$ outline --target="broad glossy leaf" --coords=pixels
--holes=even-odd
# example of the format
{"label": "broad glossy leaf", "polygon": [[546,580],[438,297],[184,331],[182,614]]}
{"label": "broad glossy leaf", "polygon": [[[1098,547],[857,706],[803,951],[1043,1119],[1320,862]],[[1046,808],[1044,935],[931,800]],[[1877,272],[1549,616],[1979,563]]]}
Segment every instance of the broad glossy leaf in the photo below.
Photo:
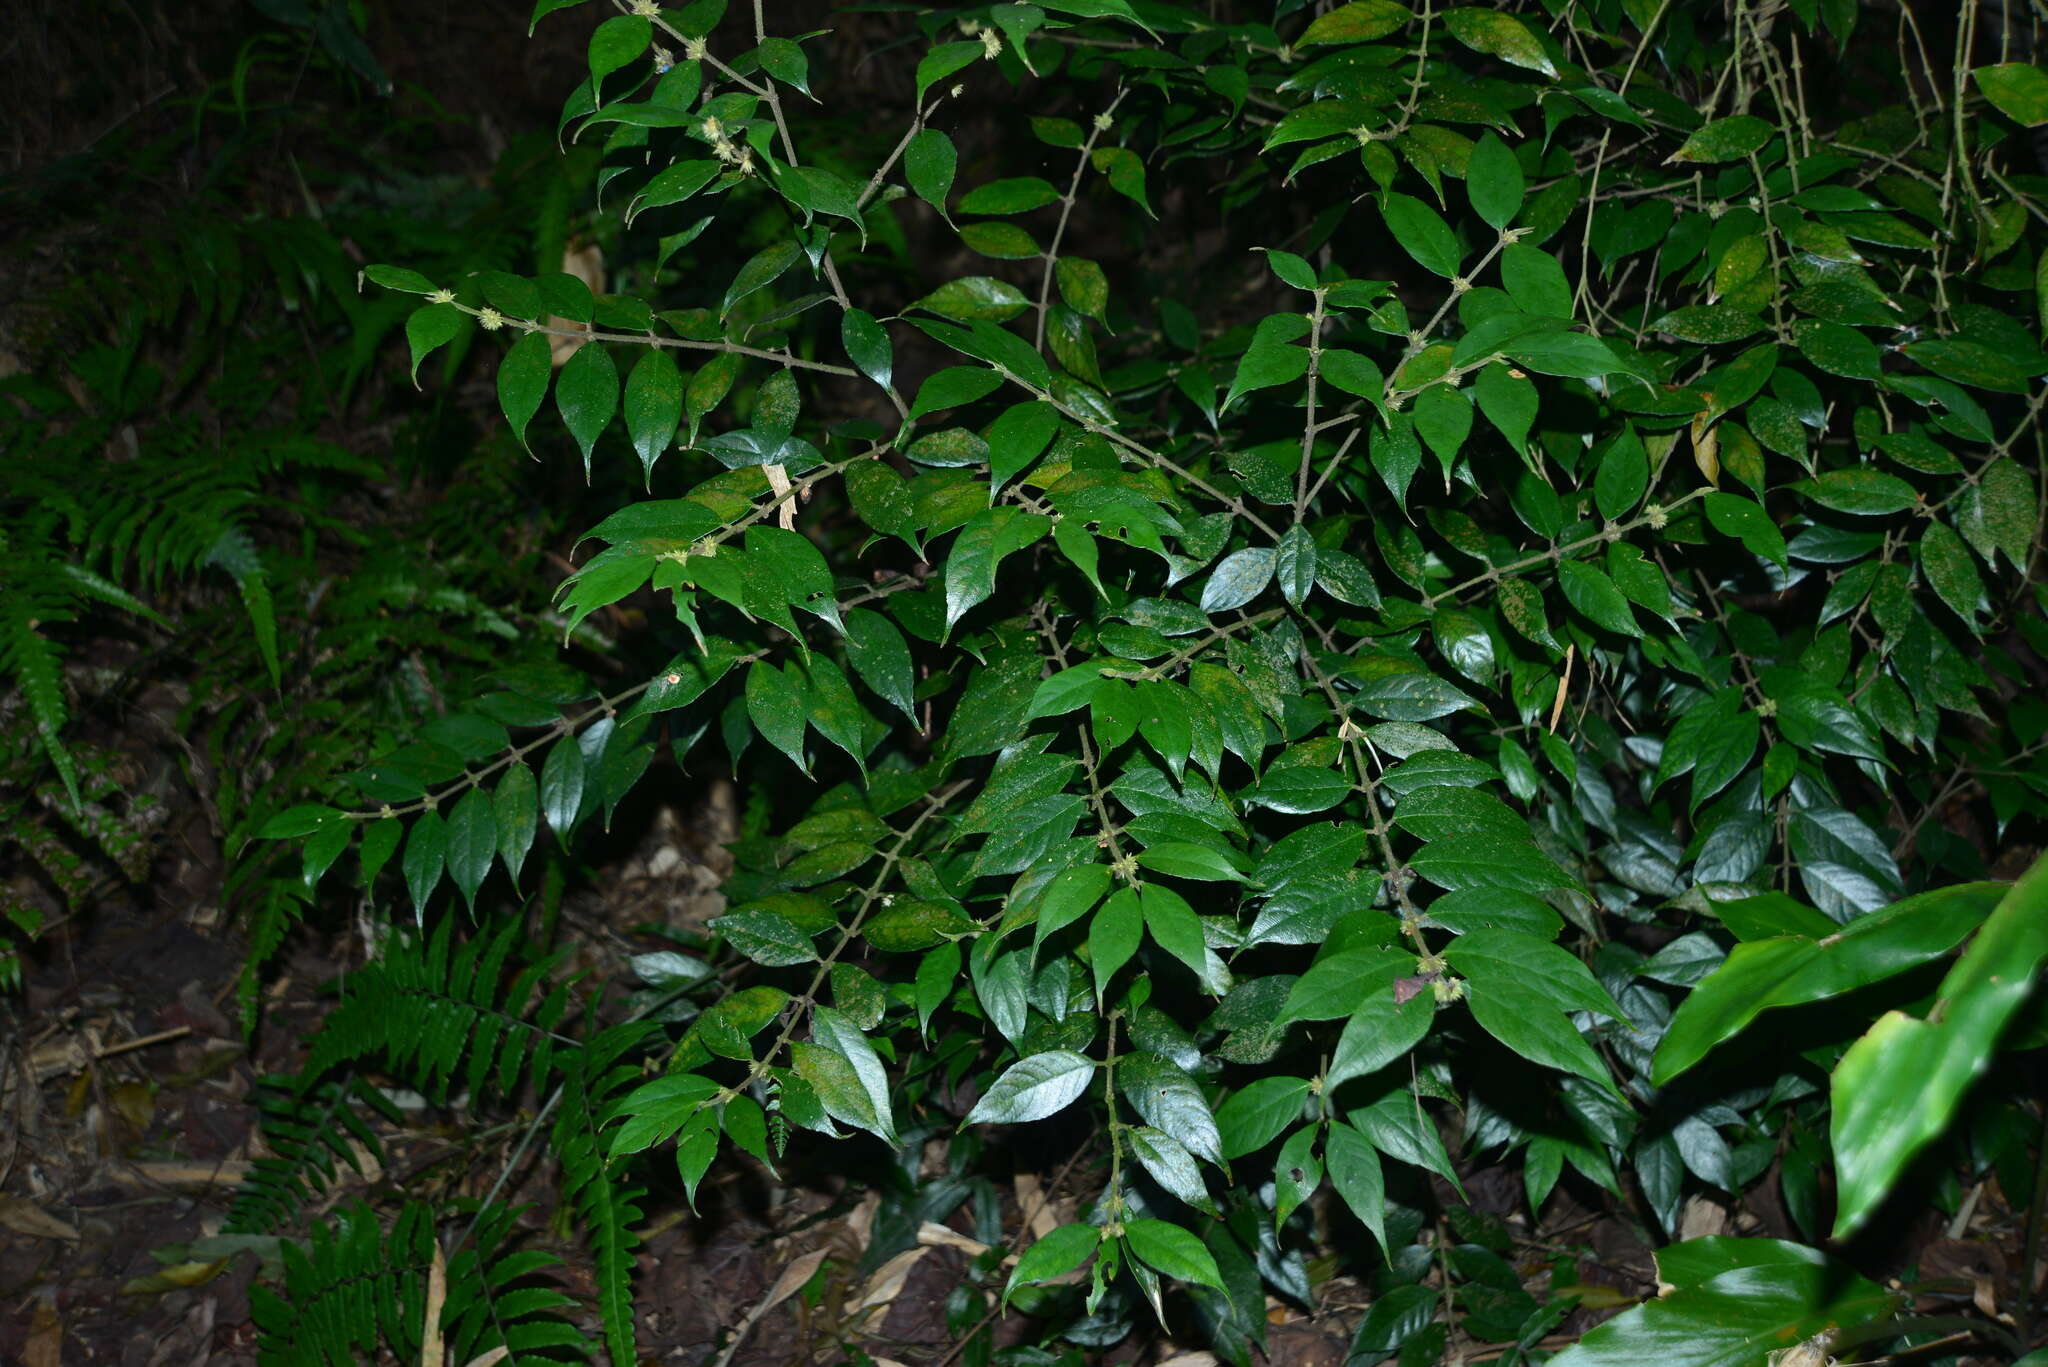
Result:
{"label": "broad glossy leaf", "polygon": [[2048,72],[2037,65],[2021,61],[1977,67],[1972,73],[1980,90],[2002,113],[2024,126],[2036,126],[2048,122]]}
{"label": "broad glossy leaf", "polygon": [[888,389],[893,378],[893,352],[887,332],[872,315],[855,307],[846,311],[841,321],[841,339],[848,356],[858,368],[878,385]]}
{"label": "broad glossy leaf", "polygon": [[1243,606],[1262,592],[1273,577],[1277,561],[1277,551],[1270,547],[1245,548],[1225,557],[1211,573],[1203,588],[1201,599],[1202,611],[1211,613],[1224,611]]}
{"label": "broad glossy leaf", "polygon": [[1297,41],[1297,46],[1368,42],[1399,30],[1413,17],[1408,7],[1393,0],[1351,0],[1315,18]]}
{"label": "broad glossy leaf", "polygon": [[447,824],[438,812],[429,810],[420,814],[415,820],[407,838],[401,865],[417,918],[423,914],[424,906],[443,874],[449,842]]}
{"label": "broad glossy leaf", "polygon": [[741,909],[714,919],[708,924],[736,950],[758,963],[774,968],[816,961],[817,956],[809,935],[787,916],[778,911],[757,907]]}
{"label": "broad glossy leaf", "polygon": [[673,438],[682,414],[683,379],[668,349],[655,347],[645,350],[628,375],[624,391],[623,411],[628,434],[649,478],[654,465]]}
{"label": "broad glossy leaf", "polygon": [[1782,566],[1789,563],[1784,535],[1760,505],[1738,495],[1715,491],[1705,495],[1703,500],[1707,519],[1717,530],[1740,541],[1753,554]]}
{"label": "broad glossy leaf", "polygon": [[1831,1135],[1841,1190],[1834,1235],[1844,1238],[1865,1223],[1921,1148],[1948,1128],[1967,1089],[1989,1066],[2007,1023],[2036,989],[2043,960],[2048,960],[2048,859],[2042,859],[2005,893],[1970,945],[1939,987],[1933,1008],[1924,1021],[1896,1010],[1887,1012],[1849,1050],[1833,1073]]}
{"label": "broad glossy leaf", "polygon": [[887,1076],[880,1058],[864,1034],[842,1011],[821,1004],[812,1008],[811,1017],[813,1041],[834,1051],[850,1063],[875,1117],[869,1129],[885,1142],[895,1143],[895,1136]]}
{"label": "broad glossy leaf", "polygon": [[1215,1208],[1195,1161],[1186,1148],[1168,1134],[1148,1126],[1137,1126],[1125,1130],[1124,1135],[1130,1151],[1147,1173],[1173,1196],[1206,1213],[1215,1213]]}
{"label": "broad glossy leaf", "polygon": [[1637,637],[1643,635],[1636,623],[1627,598],[1604,572],[1583,561],[1567,560],[1558,565],[1558,578],[1566,599],[1577,610],[1597,625],[1624,636]]}
{"label": "broad glossy leaf", "polygon": [[1447,278],[1460,274],[1462,254],[1455,236],[1440,215],[1420,200],[1398,192],[1387,192],[1382,196],[1380,205],[1383,218],[1396,240],[1410,256],[1427,269]]}
{"label": "broad glossy leaf", "polygon": [[433,351],[453,340],[465,325],[466,315],[451,302],[425,305],[411,313],[407,319],[406,330],[411,356],[411,373],[416,387],[418,383],[418,369],[423,359]]}
{"label": "broad glossy leaf", "polygon": [[1717,163],[1736,160],[1762,149],[1777,132],[1776,127],[1765,119],[1752,115],[1738,115],[1708,122],[1692,133],[1685,142],[1668,160],[1672,162]]}
{"label": "broad glossy leaf", "polygon": [[864,683],[915,723],[913,662],[906,642],[900,630],[885,617],[868,609],[858,608],[846,612],[844,619],[848,659]]}
{"label": "broad glossy leaf", "polygon": [[947,215],[946,201],[954,179],[957,165],[957,152],[950,138],[938,129],[922,128],[914,135],[904,154],[904,169],[912,191],[936,209],[943,216]]}
{"label": "broad glossy leaf", "polygon": [[1085,1056],[1068,1050],[1052,1050],[1022,1059],[1004,1071],[975,1105],[962,1124],[988,1123],[1020,1124],[1044,1118],[1058,1112],[1080,1097],[1093,1079],[1096,1064]]}
{"label": "broad glossy leaf", "polygon": [[1150,1124],[1192,1155],[1217,1164],[1223,1161],[1218,1125],[1198,1085],[1182,1070],[1160,1054],[1139,1049],[1117,1060],[1116,1082],[1119,1094]]}
{"label": "broad glossy leaf", "polygon": [[1332,1184],[1354,1214],[1367,1226],[1382,1249],[1386,1248],[1384,1193],[1384,1177],[1378,1151],[1356,1128],[1337,1121],[1330,1126],[1326,1140],[1325,1158]]}
{"label": "broad glossy leaf", "polygon": [[[1834,1328],[1852,1328],[1891,1315],[1896,1302],[1873,1283],[1813,1251],[1772,1241],[1715,1238],[1675,1245],[1658,1253],[1659,1275],[1672,1283],[1673,1289],[1594,1328],[1579,1342],[1550,1360],[1555,1367],[1637,1367],[1650,1362],[1672,1367],[1755,1367],[1776,1351],[1792,1349]],[[1715,1261],[1734,1264],[1700,1280],[1673,1281],[1686,1251],[1698,1245],[1715,1245]]]}
{"label": "broad glossy leaf", "polygon": [[1095,913],[1090,923],[1087,945],[1099,1003],[1108,1000],[1108,985],[1115,974],[1135,954],[1143,936],[1143,919],[1138,893],[1133,889],[1125,886],[1112,894]]}
{"label": "broad glossy leaf", "polygon": [[604,345],[592,343],[580,346],[563,366],[556,382],[556,403],[565,425],[581,450],[587,476],[595,443],[618,409],[620,386],[616,366]]}
{"label": "broad glossy leaf", "polygon": [[1233,1093],[1215,1113],[1225,1159],[1234,1159],[1261,1149],[1299,1119],[1309,1084],[1303,1078],[1270,1076],[1257,1079]]}
{"label": "broad glossy leaf", "polygon": [[497,378],[497,388],[501,409],[515,438],[527,447],[526,428],[543,401],[553,370],[548,336],[530,331],[515,341],[500,363]]}
{"label": "broad glossy leaf", "polygon": [[1491,977],[1483,983],[1474,982],[1467,995],[1474,1019],[1500,1042],[1521,1055],[1539,1064],[1586,1078],[1619,1095],[1604,1063],[1561,1010],[1539,989],[1512,978]]}
{"label": "broad glossy leaf", "polygon": [[796,674],[779,667],[769,660],[759,660],[750,666],[745,688],[747,714],[756,730],[803,771],[809,773],[803,747],[803,739],[807,718],[807,691]]}
{"label": "broad glossy leaf", "polygon": [[1723,966],[1695,986],[1681,1003],[1656,1051],[1653,1079],[1660,1087],[1696,1064],[1711,1048],[1739,1033],[1763,1010],[1824,1000],[1880,982],[1946,954],[1988,916],[2006,891],[2005,884],[1978,883],[1916,895],[1840,928],[1811,912],[1826,928],[1815,933],[1749,938],[1736,945]]}
{"label": "broad glossy leaf", "polygon": [[1100,1227],[1086,1224],[1069,1224],[1054,1229],[1031,1245],[1019,1258],[1006,1283],[1004,1293],[1005,1304],[1018,1287],[1057,1279],[1079,1268],[1093,1256],[1100,1242],[1102,1231]]}
{"label": "broad glossy leaf", "polygon": [[1165,1275],[1180,1281],[1222,1289],[1221,1276],[1213,1256],[1195,1235],[1173,1224],[1152,1218],[1141,1218],[1125,1222],[1125,1237],[1133,1253],[1143,1262]]}
{"label": "broad glossy leaf", "polygon": [[1505,229],[1521,211],[1525,189],[1525,177],[1513,153],[1495,132],[1485,132],[1473,148],[1466,170],[1467,189],[1474,209],[1494,229]]}
{"label": "broad glossy leaf", "polygon": [[474,907],[476,894],[497,852],[498,834],[491,800],[482,788],[472,786],[457,803],[449,818],[446,863],[449,874],[469,906]]}

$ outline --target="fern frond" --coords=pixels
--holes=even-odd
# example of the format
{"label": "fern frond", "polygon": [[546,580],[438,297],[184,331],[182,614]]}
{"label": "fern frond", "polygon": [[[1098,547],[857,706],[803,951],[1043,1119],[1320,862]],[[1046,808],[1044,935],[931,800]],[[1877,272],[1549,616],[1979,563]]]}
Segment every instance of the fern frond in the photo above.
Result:
{"label": "fern frond", "polygon": [[91,599],[143,618],[168,630],[172,624],[154,609],[112,581],[82,565],[69,563],[56,566],[56,572],[70,583],[79,596]]}
{"label": "fern frond", "polygon": [[384,1152],[361,1110],[374,1110],[395,1123],[401,1118],[396,1108],[382,1093],[351,1076],[300,1088],[292,1079],[272,1078],[259,1083],[251,1098],[269,1155],[255,1160],[234,1195],[226,1228],[235,1233],[268,1233],[280,1228],[336,1182],[342,1163],[360,1174],[363,1170],[352,1140],[380,1164]]}
{"label": "fern frond", "polygon": [[[433,1212],[424,1202],[408,1201],[386,1235],[368,1206],[342,1206],[303,1243],[281,1244],[284,1272],[282,1294],[260,1285],[251,1291],[251,1312],[259,1331],[257,1358],[264,1367],[319,1367],[381,1360],[380,1346],[402,1362],[419,1361],[427,1308],[426,1281],[434,1253]],[[472,1242],[445,1265],[445,1298],[435,1327],[445,1346],[444,1361],[461,1364],[502,1345],[509,1350],[509,1363],[557,1363],[589,1357],[592,1344],[560,1314],[577,1304],[558,1287],[535,1277],[560,1262],[544,1250],[519,1248],[513,1208],[488,1205],[475,1209]]]}
{"label": "fern frond", "polygon": [[576,1211],[594,1254],[599,1314],[613,1362],[637,1362],[631,1282],[643,1190],[607,1168],[600,1131],[615,1100],[643,1076],[637,1066],[619,1063],[620,1058],[645,1038],[653,1026],[645,1022],[631,1022],[600,1031],[564,1065],[562,1097],[551,1141],[561,1169],[559,1184],[563,1200]]}
{"label": "fern frond", "polygon": [[64,741],[62,730],[69,717],[62,681],[58,647],[36,629],[40,618],[32,612],[35,604],[28,595],[10,593],[0,600],[0,670],[13,674],[18,681],[46,756],[61,778],[74,808],[81,802],[77,765]]}
{"label": "fern frond", "polygon": [[561,1261],[545,1249],[517,1248],[516,1209],[492,1205],[477,1210],[470,1244],[447,1263],[447,1295],[441,1320],[447,1363],[464,1364],[501,1345],[510,1350],[512,1361],[558,1361],[566,1357],[587,1358],[594,1349],[589,1340],[557,1312],[576,1310],[578,1304],[558,1287],[535,1277]]}
{"label": "fern frond", "polygon": [[341,1207],[314,1228],[307,1244],[283,1243],[284,1283],[282,1296],[260,1285],[251,1291],[251,1315],[259,1330],[258,1361],[263,1367],[348,1367],[375,1359],[380,1343],[389,1344],[402,1360],[416,1361],[425,1311],[425,1278],[431,1262],[433,1233],[429,1208],[411,1201],[401,1211],[387,1240],[372,1209],[359,1205]]}
{"label": "fern frond", "polygon": [[282,676],[278,652],[275,613],[262,556],[244,532],[231,526],[222,531],[205,557],[205,563],[224,569],[235,581],[247,611],[252,632],[274,686],[281,685]]}
{"label": "fern frond", "polygon": [[424,941],[394,932],[380,959],[348,977],[340,1006],[326,1019],[311,1048],[306,1075],[316,1078],[346,1060],[377,1055],[425,1093],[441,1101],[459,1072],[475,1100],[490,1088],[509,1093],[525,1075],[541,1084],[552,1067],[553,1028],[566,1004],[568,987],[562,984],[536,1004],[528,1001],[555,961],[550,958],[528,965],[503,984],[503,969],[522,926],[512,919],[496,934],[453,948],[450,920],[444,919]]}

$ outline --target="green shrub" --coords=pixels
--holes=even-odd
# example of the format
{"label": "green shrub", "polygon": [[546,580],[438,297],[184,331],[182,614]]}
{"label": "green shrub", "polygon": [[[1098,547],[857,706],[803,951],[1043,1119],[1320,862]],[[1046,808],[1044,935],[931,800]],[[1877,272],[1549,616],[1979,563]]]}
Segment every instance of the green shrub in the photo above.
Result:
{"label": "green shrub", "polygon": [[[784,34],[711,0],[667,10],[638,0],[596,23],[561,136],[601,152],[596,221],[619,292],[561,275],[370,266],[369,283],[421,298],[405,325],[413,371],[447,347],[491,367],[509,429],[543,458],[628,474],[646,493],[604,517],[559,597],[560,631],[632,604],[658,669],[622,692],[573,669],[523,669],[266,833],[304,842],[313,879],[355,847],[359,878],[436,928],[351,980],[307,1077],[377,1054],[438,1096],[460,1082],[476,1104],[540,1087],[577,1222],[593,1240],[610,1356],[635,1361],[628,1270],[645,1175],[673,1165],[690,1197],[723,1148],[774,1165],[790,1129],[1027,1146],[1049,1116],[1079,1116],[1094,1173],[1076,1223],[975,1267],[969,1318],[1001,1300],[1040,1317],[1047,1343],[1109,1344],[1155,1313],[1241,1364],[1263,1343],[1267,1292],[1301,1302],[1339,1265],[1374,1287],[1354,1361],[1436,1362],[1453,1333],[1527,1361],[1573,1302],[1526,1293],[1499,1222],[1465,1206],[1453,1152],[1514,1163],[1532,1212],[1563,1182],[1609,1194],[1664,1243],[1692,1192],[1744,1193],[1771,1171],[1809,1244],[1863,1228],[1915,1156],[1938,1141],[1951,1168],[2023,1158],[2026,1145],[1949,1142],[1964,1108],[1982,1133],[2024,1133],[2029,1102],[1966,1090],[1998,1044],[2035,1046],[2046,873],[1991,884],[1983,855],[2039,831],[2039,597],[2042,182],[2026,130],[2048,118],[2039,67],[1971,64],[1992,13],[1966,5],[1953,69],[1869,29],[1898,20],[1833,0],[1717,11],[1637,0],[1439,9],[1372,0],[1308,8],[1079,0],[898,13],[895,45],[860,65],[840,33]],[[701,772],[731,766],[754,796],[708,964],[664,953],[631,1020],[567,1038],[576,997],[499,926],[543,821],[563,846],[646,786],[685,795]],[[1667,1295],[1591,1333],[1558,1364],[1760,1362],[1769,1349],[1907,1334],[1896,1297],[1804,1244],[1706,1238],[1662,1250]],[[451,952],[456,900],[488,928]]]}

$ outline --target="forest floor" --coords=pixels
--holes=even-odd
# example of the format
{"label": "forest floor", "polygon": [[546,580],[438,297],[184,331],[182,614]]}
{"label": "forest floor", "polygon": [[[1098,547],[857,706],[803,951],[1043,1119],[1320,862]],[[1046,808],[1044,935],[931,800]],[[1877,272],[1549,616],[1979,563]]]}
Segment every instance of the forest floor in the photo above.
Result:
{"label": "forest floor", "polygon": [[[353,927],[299,933],[271,975],[261,1029],[247,1040],[233,1017],[241,948],[204,882],[219,861],[202,848],[168,848],[149,886],[132,888],[58,928],[10,1004],[0,1168],[0,1362],[28,1367],[239,1367],[256,1362],[251,1285],[274,1271],[275,1246],[261,1239],[217,1240],[238,1175],[263,1151],[249,1102],[259,1078],[289,1069],[328,1003],[321,989],[361,955]],[[978,1242],[968,1204],[928,1211],[911,1248],[875,1265],[876,1221],[905,1218],[859,1177],[829,1166],[850,1159],[846,1146],[794,1146],[779,1177],[751,1160],[722,1161],[700,1192],[697,1214],[679,1200],[649,1204],[640,1259],[641,1361],[742,1366],[872,1360],[916,1367],[950,1367],[976,1318],[947,1305]],[[623,956],[656,947],[634,928],[656,918],[686,924],[717,912],[717,844],[731,824],[718,784],[692,813],[658,812],[638,846],[624,851],[563,909],[579,966],[623,975]],[[1561,1256],[1572,1260],[1581,1304],[1548,1342],[1565,1343],[1606,1313],[1657,1292],[1652,1252],[1629,1211],[1589,1189],[1561,1188],[1532,1226],[1521,1212],[1520,1177],[1508,1169],[1469,1168],[1461,1174],[1474,1205],[1501,1217],[1531,1290],[1546,1294]],[[381,1130],[384,1162],[343,1174],[314,1210],[398,1195],[479,1195],[518,1147],[523,1126],[480,1135],[461,1108],[415,1108]],[[1928,1211],[1892,1225],[1884,1266],[1948,1280],[1951,1291],[1922,1303],[1936,1312],[1966,1301],[1993,1315],[2014,1296],[2021,1222],[1993,1180],[1970,1190],[1956,1218]],[[1340,1367],[1370,1296],[1351,1276],[1321,1280],[1309,1305],[1270,1299],[1267,1357],[1277,1367]],[[1000,1204],[1006,1237],[1067,1221],[1098,1181],[1096,1145],[1082,1141],[1070,1161],[1014,1174]],[[571,1292],[592,1291],[573,1239],[564,1237],[547,1163],[517,1163],[510,1198],[529,1204],[530,1239],[561,1252]],[[1683,1232],[1792,1236],[1765,1181],[1746,1206],[1695,1200]],[[1198,1367],[1214,1359],[1168,1336],[1136,1335],[1098,1360]],[[1500,1347],[1453,1340],[1444,1361],[1490,1362]],[[1024,1340],[1033,1323],[1017,1314],[997,1325],[997,1343]],[[943,1166],[945,1139],[931,1140],[920,1160],[927,1172]]]}
{"label": "forest floor", "polygon": [[[337,976],[363,960],[361,931],[352,921],[304,924],[270,965],[259,1029],[245,1037],[235,993],[246,951],[241,924],[223,910],[227,864],[203,802],[175,787],[147,874],[80,908],[35,946],[19,993],[0,996],[0,1363],[8,1367],[244,1367],[257,1361],[251,1289],[276,1274],[275,1240],[218,1238],[239,1176],[264,1153],[252,1101],[261,1079],[296,1069]],[[984,1317],[954,1295],[987,1227],[961,1201],[906,1213],[863,1175],[895,1161],[914,1187],[947,1164],[943,1137],[909,1157],[880,1154],[878,1144],[794,1146],[779,1175],[750,1159],[721,1160],[691,1209],[679,1199],[648,1202],[637,1284],[642,1362],[742,1367],[851,1361],[951,1367]],[[720,845],[732,836],[731,800],[713,783],[681,806],[644,812],[638,835],[598,861],[562,910],[572,964],[601,981],[624,981],[626,957],[663,946],[637,927],[697,923],[717,912]],[[315,1206],[316,1217],[347,1203],[481,1195],[516,1154],[507,1199],[528,1205],[529,1239],[561,1253],[570,1290],[587,1300],[592,1287],[547,1165],[516,1123],[485,1131],[461,1108],[406,1104],[400,1123],[378,1125],[384,1155],[340,1176]],[[1568,1183],[1530,1221],[1517,1170],[1467,1166],[1460,1174],[1471,1201],[1507,1229],[1510,1261],[1545,1298],[1566,1263],[1578,1304],[1545,1345],[1567,1343],[1602,1316],[1657,1293],[1653,1251],[1628,1204]],[[481,130],[551,126],[563,53],[527,45],[521,4],[401,6],[416,29],[406,49],[379,47],[397,81],[433,90],[449,112]],[[1968,1304],[1995,1316],[2016,1298],[2022,1219],[1990,1180],[1967,1191],[1957,1216],[1911,1211],[1888,1225],[1865,1270],[1946,1279],[1930,1311]],[[1371,1296],[1356,1278],[1322,1271],[1307,1302],[1270,1299],[1265,1354],[1274,1367],[1340,1367]],[[1100,1137],[1082,1135],[1038,1167],[1019,1162],[996,1193],[1004,1243],[1068,1222],[1100,1185]],[[1794,1236],[1767,1179],[1744,1204],[1694,1200],[1681,1233]],[[89,142],[110,116],[62,90],[36,107],[33,140],[57,152]],[[1202,1367],[1193,1323],[1133,1336],[1099,1360]],[[161,749],[166,718],[144,705],[116,720],[98,741],[118,750]],[[1490,1363],[1502,1349],[1453,1337],[1444,1362]],[[997,1344],[1027,1341],[1038,1326],[1017,1314],[994,1324]],[[160,76],[186,95],[184,72],[170,62],[135,88],[154,103]],[[31,29],[47,38],[65,7],[39,0]],[[16,55],[62,70],[66,57],[35,50]],[[41,84],[0,69],[0,82],[25,91]],[[465,61],[437,60],[457,42]]]}

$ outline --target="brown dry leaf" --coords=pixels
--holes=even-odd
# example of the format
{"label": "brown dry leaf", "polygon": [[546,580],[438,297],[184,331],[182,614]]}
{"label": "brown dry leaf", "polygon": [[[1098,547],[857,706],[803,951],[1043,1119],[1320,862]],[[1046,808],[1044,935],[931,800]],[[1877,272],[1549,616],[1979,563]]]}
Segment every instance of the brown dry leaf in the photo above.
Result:
{"label": "brown dry leaf", "polygon": [[771,494],[777,501],[776,508],[778,523],[783,530],[793,530],[796,504],[791,496],[792,484],[783,466],[779,464],[770,464],[762,467],[769,483]]}
{"label": "brown dry leaf", "polygon": [[465,1367],[495,1367],[499,1363],[505,1360],[510,1354],[510,1349],[502,1345],[486,1352],[471,1360]]}
{"label": "brown dry leaf", "polygon": [[155,1116],[155,1097],[152,1089],[145,1084],[137,1082],[125,1082],[112,1089],[109,1099],[113,1107],[137,1134],[146,1134]]}
{"label": "brown dry leaf", "polygon": [[1692,422],[1690,428],[1695,464],[1709,484],[1718,488],[1721,467],[1718,457],[1718,434],[1707,415],[1703,414]]}
{"label": "brown dry leaf", "polygon": [[209,1188],[235,1186],[243,1180],[250,1166],[249,1161],[229,1159],[215,1162],[144,1161],[110,1169],[110,1176],[125,1185],[154,1185]]}
{"label": "brown dry leaf", "polygon": [[798,1291],[810,1281],[827,1256],[828,1250],[821,1248],[799,1256],[787,1264],[755,1312],[756,1318]]}
{"label": "brown dry leaf", "polygon": [[1218,1367],[1218,1359],[1211,1353],[1204,1351],[1192,1351],[1178,1354],[1160,1363],[1157,1367]]}
{"label": "brown dry leaf", "polygon": [[842,1231],[856,1252],[864,1250],[869,1246],[874,1222],[879,1210],[880,1200],[879,1193],[871,1191],[866,1194],[858,1205],[841,1222]]}
{"label": "brown dry leaf", "polygon": [[874,1272],[869,1279],[859,1299],[851,1309],[857,1313],[872,1307],[885,1307],[900,1294],[911,1269],[930,1250],[926,1247],[916,1247],[895,1255]]}
{"label": "brown dry leaf", "polygon": [[[563,272],[583,281],[594,294],[604,293],[605,284],[604,260],[601,247],[589,246],[565,248],[562,265]],[[552,365],[558,369],[583,345],[583,338],[569,336],[549,336]],[[588,324],[552,315],[547,320],[547,327],[558,330],[588,331]]]}
{"label": "brown dry leaf", "polygon": [[435,1238],[430,1262],[424,1304],[421,1367],[444,1367],[446,1345],[437,1328],[445,1305],[446,1289],[446,1264],[443,1249]]}
{"label": "brown dry leaf", "polygon": [[920,1227],[917,1236],[918,1244],[926,1246],[944,1246],[956,1248],[971,1257],[976,1257],[988,1252],[991,1246],[958,1233],[947,1226],[926,1220]]}
{"label": "brown dry leaf", "polygon": [[63,1337],[63,1326],[52,1297],[45,1295],[37,1299],[27,1339],[23,1348],[23,1367],[61,1367]]}
{"label": "brown dry leaf", "polygon": [[81,1237],[76,1228],[45,1211],[26,1198],[18,1195],[0,1195],[0,1225],[17,1233],[33,1237],[73,1241]]}
{"label": "brown dry leaf", "polygon": [[1682,1209],[1679,1232],[1680,1241],[1725,1235],[1730,1228],[1727,1210],[1709,1198],[1696,1195],[1687,1199]]}

